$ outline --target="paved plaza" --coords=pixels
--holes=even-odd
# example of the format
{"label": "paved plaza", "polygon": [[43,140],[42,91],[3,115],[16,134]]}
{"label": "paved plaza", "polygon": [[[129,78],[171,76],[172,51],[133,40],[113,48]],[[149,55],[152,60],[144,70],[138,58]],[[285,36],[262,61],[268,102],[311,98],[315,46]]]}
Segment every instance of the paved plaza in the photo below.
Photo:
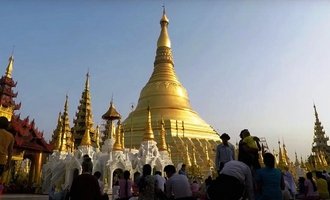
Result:
{"label": "paved plaza", "polygon": [[48,195],[43,195],[27,194],[2,194],[4,195],[0,195],[0,200],[17,200],[15,199],[19,200],[21,199],[28,200],[48,200]]}

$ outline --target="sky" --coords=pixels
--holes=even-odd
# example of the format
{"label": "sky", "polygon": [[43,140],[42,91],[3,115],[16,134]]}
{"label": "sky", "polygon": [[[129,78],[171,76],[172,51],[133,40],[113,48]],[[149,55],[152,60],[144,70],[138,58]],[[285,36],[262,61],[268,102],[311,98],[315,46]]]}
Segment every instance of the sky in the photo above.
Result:
{"label": "sky", "polygon": [[[330,85],[330,1],[262,1],[170,0],[165,2],[167,15],[170,21],[168,29],[172,45],[176,74],[183,86],[187,89],[192,107],[208,123],[220,133],[227,132],[231,137],[231,142],[236,143],[239,139],[239,132],[247,127],[254,136],[265,137],[271,150],[278,149],[277,140],[284,141],[292,160],[295,152],[304,158],[311,153],[315,117],[312,103],[315,103],[327,136],[330,131],[330,93],[328,89]],[[107,110],[112,96],[117,109],[126,119],[132,104],[136,105],[141,91],[152,73],[157,41],[160,31],[160,20],[164,1],[159,0],[65,0],[54,1],[50,0],[1,0],[0,5],[0,74],[4,73],[14,45],[14,64],[13,79],[18,82],[14,91],[19,92],[16,101],[23,103],[20,111],[22,118],[29,116],[44,133],[45,139],[49,140],[57,122],[58,113],[63,110],[66,93],[69,97],[69,116],[71,120],[71,127],[83,90],[87,72],[90,72],[90,89],[92,97],[92,109],[95,124],[103,124],[101,117]]]}

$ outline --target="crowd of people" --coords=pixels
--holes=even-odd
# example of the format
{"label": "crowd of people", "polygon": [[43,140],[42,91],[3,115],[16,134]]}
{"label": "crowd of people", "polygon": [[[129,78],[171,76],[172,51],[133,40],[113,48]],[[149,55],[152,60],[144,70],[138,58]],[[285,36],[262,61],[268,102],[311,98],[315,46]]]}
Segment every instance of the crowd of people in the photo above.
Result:
{"label": "crowd of people", "polygon": [[[275,158],[273,154],[262,152],[262,161],[265,167],[261,167],[259,159],[261,148],[259,138],[250,134],[249,130],[245,129],[240,132],[240,141],[238,147],[238,154],[236,158],[234,145],[229,142],[230,138],[229,134],[223,133],[219,138],[223,141],[217,146],[216,151],[215,164],[218,175],[214,180],[210,175],[203,183],[198,179],[189,180],[187,176],[186,164],[182,164],[181,168],[177,170],[174,165],[167,165],[163,170],[166,176],[163,176],[161,171],[152,172],[152,166],[145,164],[142,170],[142,174],[135,173],[132,181],[130,171],[125,170],[117,181],[113,184],[112,200],[166,200],[170,199],[183,200],[292,200],[298,199],[307,200],[330,200],[330,175],[325,171],[307,172],[305,177],[301,177],[296,181],[290,172],[288,166],[281,170],[275,167]],[[82,174],[75,173],[71,186],[56,194],[54,185],[49,193],[49,200],[109,200],[108,194],[104,193],[104,185],[101,180],[102,174],[98,170],[92,174],[93,168],[93,164],[89,155],[84,155],[82,163]],[[10,133],[6,131],[9,123],[5,117],[0,117],[0,194],[2,190],[1,174],[8,169],[11,161],[14,139]]]}
{"label": "crowd of people", "polygon": [[226,132],[220,136],[222,143],[218,145],[215,159],[216,165],[219,175],[209,186],[208,191],[209,199],[230,200],[248,199],[251,200],[292,200],[296,199],[309,200],[324,200],[329,199],[330,185],[330,176],[326,171],[306,172],[306,178],[300,177],[296,184],[294,178],[286,165],[282,170],[275,168],[275,159],[274,154],[262,152],[264,168],[260,166],[259,156],[261,149],[259,137],[251,136],[249,130],[245,129],[240,132],[240,139],[238,153],[238,159],[235,161],[235,151],[232,144],[229,143],[230,137]]}
{"label": "crowd of people", "polygon": [[[308,200],[325,200],[329,199],[330,184],[330,176],[326,171],[320,172],[308,172],[305,177],[300,177],[297,183],[287,167],[281,170],[275,167],[275,158],[273,154],[262,152],[262,162],[265,167],[261,167],[259,159],[261,148],[259,138],[250,134],[249,130],[245,129],[240,132],[240,139],[238,150],[238,154],[236,157],[234,145],[229,142],[230,138],[229,134],[223,133],[219,138],[223,141],[217,146],[216,151],[215,164],[218,175],[214,180],[210,175],[203,183],[199,179],[188,180],[186,165],[182,164],[181,168],[177,170],[174,165],[167,165],[163,170],[165,176],[159,171],[152,172],[152,166],[145,164],[142,170],[142,174],[136,172],[131,179],[130,171],[126,170],[121,174],[119,179],[114,182],[112,194],[112,200],[170,200],[174,199],[179,200],[293,200],[297,199]],[[103,192],[104,188],[100,172],[96,172],[92,176],[92,169],[93,165],[88,155],[85,155],[82,163],[82,174],[76,175],[70,188],[58,197],[50,195],[50,200],[60,200],[64,199],[81,200],[106,200],[110,197]]]}

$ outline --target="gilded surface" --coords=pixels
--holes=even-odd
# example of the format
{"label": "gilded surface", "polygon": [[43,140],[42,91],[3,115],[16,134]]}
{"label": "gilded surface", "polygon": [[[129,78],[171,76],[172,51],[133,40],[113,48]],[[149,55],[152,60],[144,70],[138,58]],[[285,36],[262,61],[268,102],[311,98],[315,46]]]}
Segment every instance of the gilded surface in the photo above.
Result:
{"label": "gilded surface", "polygon": [[[153,72],[149,80],[145,86],[141,91],[137,106],[123,122],[125,131],[125,139],[127,147],[138,148],[145,135],[147,119],[149,119],[147,109],[150,105],[151,120],[150,124],[154,134],[155,141],[161,141],[163,127],[166,133],[165,139],[172,159],[175,164],[186,161],[182,159],[188,156],[193,156],[191,152],[185,151],[186,147],[190,149],[195,149],[195,156],[196,162],[204,172],[210,170],[210,163],[213,167],[213,160],[206,160],[205,146],[212,151],[207,152],[212,159],[215,155],[214,150],[219,141],[219,137],[215,130],[200,117],[191,107],[187,91],[182,85],[178,79],[175,72],[170,40],[167,32],[168,20],[164,12],[161,22],[161,32],[157,44],[157,48]],[[164,124],[160,125],[158,122],[163,118]]]}

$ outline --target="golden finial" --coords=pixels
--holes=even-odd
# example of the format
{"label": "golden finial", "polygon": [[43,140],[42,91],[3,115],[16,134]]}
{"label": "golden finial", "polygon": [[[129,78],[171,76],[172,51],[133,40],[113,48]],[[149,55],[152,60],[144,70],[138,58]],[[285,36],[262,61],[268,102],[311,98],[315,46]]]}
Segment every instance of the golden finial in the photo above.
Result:
{"label": "golden finial", "polygon": [[115,142],[113,146],[113,150],[116,151],[120,151],[122,150],[121,139],[121,123],[119,119],[117,123],[117,128],[115,134]]}
{"label": "golden finial", "polygon": [[88,90],[89,90],[90,84],[89,83],[89,79],[90,75],[89,74],[89,70],[86,75],[85,89]]}
{"label": "golden finial", "polygon": [[7,78],[12,78],[12,74],[13,68],[14,58],[12,54],[9,58],[8,66],[7,66],[5,75],[6,75]]}
{"label": "golden finial", "polygon": [[64,113],[67,113],[68,111],[68,96],[66,93],[66,98],[64,108]]}
{"label": "golden finial", "polygon": [[150,107],[148,104],[148,115],[147,120],[146,127],[145,131],[146,130],[144,135],[144,139],[142,140],[146,141],[150,140],[154,140],[154,136],[151,123],[151,116]]}
{"label": "golden finial", "polygon": [[92,142],[91,143],[91,138],[89,128],[86,128],[85,132],[81,141],[81,144],[79,145],[84,146],[91,146]]}
{"label": "golden finial", "polygon": [[168,32],[167,31],[167,27],[169,23],[169,21],[166,15],[165,6],[163,6],[163,13],[162,17],[160,21],[161,27],[161,32],[159,38],[157,42],[157,47],[166,47],[171,48],[171,42],[169,38]]}
{"label": "golden finial", "polygon": [[165,127],[165,124],[162,116],[161,120],[160,124],[161,124],[160,136],[160,140],[159,151],[165,151],[167,150],[166,137],[166,131],[164,125]]}

